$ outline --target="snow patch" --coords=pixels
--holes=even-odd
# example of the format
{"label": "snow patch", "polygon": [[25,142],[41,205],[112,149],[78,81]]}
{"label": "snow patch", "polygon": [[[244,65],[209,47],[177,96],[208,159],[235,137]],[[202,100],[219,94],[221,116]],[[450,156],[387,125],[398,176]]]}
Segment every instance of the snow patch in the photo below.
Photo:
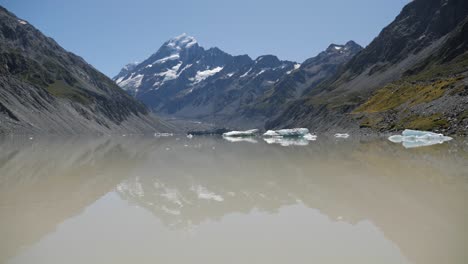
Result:
{"label": "snow patch", "polygon": [[183,33],[183,34],[173,38],[174,39],[169,40],[166,45],[174,49],[179,50],[186,48],[189,48],[197,44],[197,40],[193,37],[189,36],[185,33]]}
{"label": "snow patch", "polygon": [[249,69],[249,70],[242,75],[241,74],[240,78],[244,78],[244,77],[248,76],[248,75],[252,70],[252,68]]}
{"label": "snow patch", "polygon": [[203,71],[198,71],[195,76],[195,77],[188,79],[191,81],[195,83],[198,83],[214,75],[219,72],[224,68],[222,67],[215,67],[217,68],[210,69]]}
{"label": "snow patch", "polygon": [[123,80],[117,80],[117,82],[116,83],[122,88],[126,90],[135,89],[139,88],[145,75],[141,74],[136,75],[132,74],[129,79]]}
{"label": "snow patch", "polygon": [[180,59],[180,55],[178,53],[174,53],[176,54],[173,54],[169,56],[155,61],[154,63],[157,64],[162,64],[166,62],[171,60],[175,60]]}
{"label": "snow patch", "polygon": [[180,62],[180,63],[171,68],[164,72],[156,74],[158,76],[162,76],[164,77],[163,82],[164,84],[164,82],[176,79],[178,76],[178,74],[177,73],[182,64],[182,62]]}

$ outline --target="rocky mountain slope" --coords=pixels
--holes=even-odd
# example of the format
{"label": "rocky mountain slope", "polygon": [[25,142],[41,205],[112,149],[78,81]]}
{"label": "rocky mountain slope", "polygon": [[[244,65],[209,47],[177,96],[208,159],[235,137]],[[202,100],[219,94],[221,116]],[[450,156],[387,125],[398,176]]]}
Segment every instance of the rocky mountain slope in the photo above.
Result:
{"label": "rocky mountain slope", "polygon": [[52,39],[47,37],[27,22],[18,18],[4,8],[0,6],[0,133],[91,133],[144,132],[164,130],[170,129],[151,114],[143,104],[138,102],[119,88],[114,82],[95,69],[81,58],[64,50]]}
{"label": "rocky mountain slope", "polygon": [[300,67],[289,74],[285,75],[275,84],[271,90],[244,111],[248,116],[253,115],[258,115],[273,119],[283,112],[287,108],[289,103],[293,102],[309,92],[317,85],[328,78],[332,77],[337,71],[355,55],[362,50],[361,46],[352,41],[350,41],[344,45],[331,44],[327,49],[319,54],[315,57],[308,59],[302,63]]}
{"label": "rocky mountain slope", "polygon": [[333,44],[325,51],[301,64],[288,61],[281,61],[276,56],[270,55],[261,56],[253,61],[248,55],[232,56],[216,48],[206,50],[200,46],[194,38],[184,34],[168,41],[154,54],[148,59],[137,65],[126,65],[114,79],[121,87],[149,106],[158,113],[167,116],[188,119],[197,119],[214,123],[218,126],[247,127],[258,126],[263,127],[266,120],[279,110],[279,105],[284,105],[291,100],[298,98],[305,90],[336,73],[340,65],[350,60],[362,47],[351,41],[344,45],[337,45]]}
{"label": "rocky mountain slope", "polygon": [[324,130],[353,130],[368,129],[374,131],[391,131],[406,128],[423,129],[453,133],[468,133],[468,45],[468,2],[463,0],[414,0],[406,6],[391,24],[387,26],[371,44],[359,53],[336,74],[322,82],[303,97],[290,104],[282,115],[267,122],[267,127],[305,126],[317,131]]}

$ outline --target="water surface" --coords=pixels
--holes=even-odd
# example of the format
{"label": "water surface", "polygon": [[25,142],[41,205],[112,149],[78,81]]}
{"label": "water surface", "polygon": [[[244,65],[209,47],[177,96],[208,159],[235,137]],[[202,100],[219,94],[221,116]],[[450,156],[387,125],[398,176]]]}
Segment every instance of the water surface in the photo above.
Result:
{"label": "water surface", "polygon": [[291,144],[268,144],[260,139],[243,142],[230,142],[217,137],[173,138],[115,137],[95,138],[4,138],[0,142],[0,263],[117,263],[360,263],[388,263],[449,264],[466,263],[468,255],[468,144],[463,140],[455,140],[445,144],[409,150],[385,140],[341,140],[320,138],[314,142],[298,142],[298,146]]}

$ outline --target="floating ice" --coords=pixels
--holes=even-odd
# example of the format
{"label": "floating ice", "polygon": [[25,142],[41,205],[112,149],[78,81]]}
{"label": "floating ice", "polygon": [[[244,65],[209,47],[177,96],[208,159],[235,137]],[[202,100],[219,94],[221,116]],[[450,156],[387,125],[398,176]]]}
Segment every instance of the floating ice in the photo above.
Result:
{"label": "floating ice", "polygon": [[451,137],[445,136],[443,134],[439,134],[427,131],[422,131],[406,129],[402,133],[402,135],[394,135],[389,137],[388,140],[394,143],[401,143],[406,148],[413,148],[433,145],[437,144],[441,144],[452,139]]}
{"label": "floating ice", "polygon": [[306,128],[296,128],[292,129],[272,130],[268,130],[265,134],[264,132],[263,136],[268,137],[303,137],[308,134],[310,134],[308,129]]}
{"label": "floating ice", "polygon": [[187,137],[188,138],[190,139],[194,137],[193,136],[192,134],[188,134]]}
{"label": "floating ice", "polygon": [[265,142],[269,144],[278,144],[282,146],[305,146],[309,144],[309,141],[314,141],[317,139],[317,135],[312,135],[307,128],[295,128],[293,129],[270,130],[263,134]]}
{"label": "floating ice", "polygon": [[223,138],[228,141],[231,142],[235,143],[242,142],[254,143],[258,143],[258,141],[252,138],[246,137],[234,137],[224,136]]}
{"label": "floating ice", "polygon": [[346,133],[340,134],[341,133],[336,133],[334,136],[337,138],[346,138],[344,139],[349,138],[350,135]]}
{"label": "floating ice", "polygon": [[258,132],[260,130],[256,129],[251,129],[253,130],[241,131],[232,131],[224,133],[223,132],[223,137],[246,137],[255,136]]}

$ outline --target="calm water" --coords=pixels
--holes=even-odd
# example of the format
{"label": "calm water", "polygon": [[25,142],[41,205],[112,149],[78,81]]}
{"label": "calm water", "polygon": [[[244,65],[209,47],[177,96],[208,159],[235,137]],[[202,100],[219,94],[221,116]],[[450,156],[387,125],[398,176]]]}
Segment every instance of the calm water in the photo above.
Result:
{"label": "calm water", "polygon": [[249,142],[229,142],[220,138],[207,137],[189,139],[127,137],[88,139],[39,139],[4,138],[0,143],[0,263],[62,264],[67,263],[204,263],[352,263],[361,264],[372,263],[465,264],[468,260],[468,144],[464,140],[452,141],[447,144],[411,149],[383,140],[372,141],[320,139],[305,146],[284,146],[266,143],[260,140]]}

